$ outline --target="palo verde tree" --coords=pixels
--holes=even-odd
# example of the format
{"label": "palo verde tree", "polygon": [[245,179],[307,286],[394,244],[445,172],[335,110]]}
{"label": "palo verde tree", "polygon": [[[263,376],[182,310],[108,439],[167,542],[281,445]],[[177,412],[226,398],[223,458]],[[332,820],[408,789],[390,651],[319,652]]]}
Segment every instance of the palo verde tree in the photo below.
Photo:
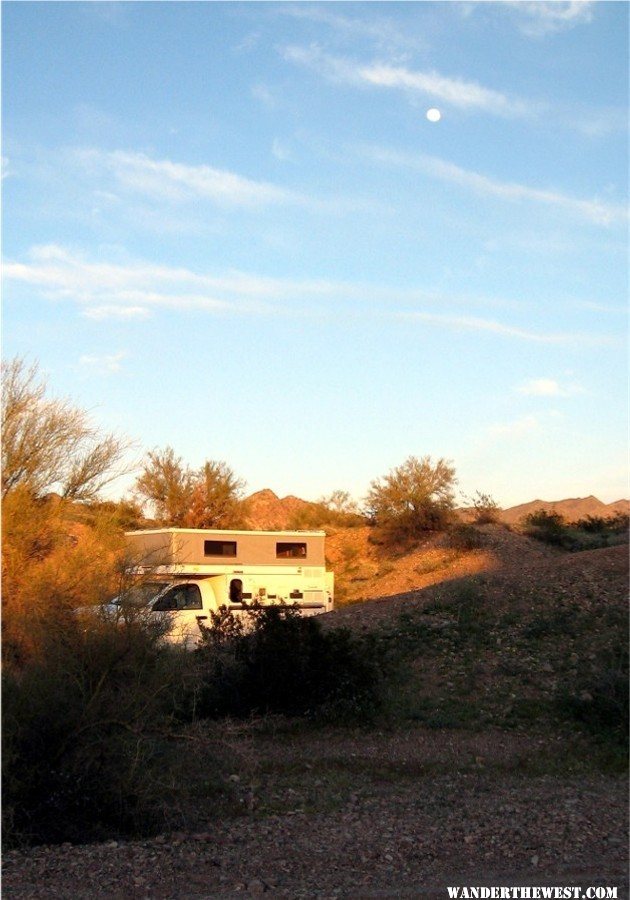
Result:
{"label": "palo verde tree", "polygon": [[175,453],[174,449],[169,446],[162,450],[158,449],[148,452],[143,464],[142,472],[136,481],[135,488],[138,495],[153,506],[154,515],[159,522],[177,526],[183,526],[191,504],[195,483],[194,474]]}
{"label": "palo verde tree", "polygon": [[136,491],[141,498],[152,505],[156,519],[162,524],[181,527],[204,528],[229,528],[240,527],[244,521],[245,509],[243,497],[244,484],[224,461],[206,461],[200,469],[194,470],[187,466],[170,446],[163,450],[155,450],[147,453],[141,474],[135,484]]}
{"label": "palo verde tree", "polygon": [[246,509],[243,494],[245,482],[237,477],[230,467],[223,461],[207,461],[196,474],[190,507],[185,520],[188,527],[203,528],[239,528],[245,524]]}
{"label": "palo verde tree", "polygon": [[413,538],[427,531],[442,529],[447,525],[454,505],[455,470],[449,461],[441,458],[434,463],[429,455],[418,459],[412,455],[400,466],[391,470],[387,475],[372,482],[366,500],[366,512],[374,524],[392,539]]}

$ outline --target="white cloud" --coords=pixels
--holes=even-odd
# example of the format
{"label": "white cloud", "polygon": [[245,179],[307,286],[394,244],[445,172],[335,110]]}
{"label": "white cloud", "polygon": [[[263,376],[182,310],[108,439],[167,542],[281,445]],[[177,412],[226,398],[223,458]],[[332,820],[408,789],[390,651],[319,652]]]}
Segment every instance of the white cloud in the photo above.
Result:
{"label": "white cloud", "polygon": [[570,397],[584,392],[582,388],[575,384],[561,386],[556,380],[548,378],[537,378],[535,379],[530,379],[515,389],[518,393],[529,396],[550,397]]}
{"label": "white cloud", "polygon": [[121,371],[121,362],[126,354],[120,351],[119,353],[107,355],[82,355],[79,359],[79,365],[88,369],[96,374],[109,375],[115,374]]}
{"label": "white cloud", "polygon": [[598,224],[607,226],[619,222],[626,222],[628,218],[628,209],[623,205],[596,200],[584,200],[567,195],[558,191],[534,187],[513,182],[502,182],[477,172],[465,169],[446,160],[424,154],[409,154],[379,147],[371,146],[359,148],[362,154],[376,162],[420,171],[432,177],[460,185],[480,195],[494,197],[511,202],[528,201],[562,209]]}
{"label": "white cloud", "polygon": [[412,70],[405,67],[375,63],[367,65],[342,57],[335,57],[325,53],[316,44],[308,47],[290,46],[283,49],[285,60],[313,69],[319,74],[334,81],[348,83],[357,86],[369,86],[398,89],[421,94],[436,101],[463,109],[474,109],[502,116],[524,116],[537,112],[537,107],[523,100],[511,98],[500,92],[471,81],[445,76],[437,72]]}
{"label": "white cloud", "polygon": [[460,108],[469,109],[478,109],[498,115],[527,115],[532,109],[523,101],[511,100],[505,95],[499,92],[482,86],[476,83],[444,76],[436,72],[422,72],[381,64],[362,67],[358,70],[359,77],[367,83],[382,87],[401,88],[420,93],[435,100]]}
{"label": "white cloud", "polygon": [[593,18],[594,0],[514,0],[510,3],[500,3],[501,8],[512,11],[519,15],[519,28],[526,36],[539,37],[569,29],[577,25],[590,23]]}

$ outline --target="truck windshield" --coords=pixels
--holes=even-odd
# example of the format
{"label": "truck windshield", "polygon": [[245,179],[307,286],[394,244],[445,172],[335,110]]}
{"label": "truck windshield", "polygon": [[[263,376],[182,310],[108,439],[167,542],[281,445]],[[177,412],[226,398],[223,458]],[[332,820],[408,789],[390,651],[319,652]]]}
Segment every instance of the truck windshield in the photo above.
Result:
{"label": "truck windshield", "polygon": [[130,606],[140,608],[147,606],[149,602],[169,586],[158,582],[145,582],[134,586],[124,593],[115,598],[114,603],[119,606]]}

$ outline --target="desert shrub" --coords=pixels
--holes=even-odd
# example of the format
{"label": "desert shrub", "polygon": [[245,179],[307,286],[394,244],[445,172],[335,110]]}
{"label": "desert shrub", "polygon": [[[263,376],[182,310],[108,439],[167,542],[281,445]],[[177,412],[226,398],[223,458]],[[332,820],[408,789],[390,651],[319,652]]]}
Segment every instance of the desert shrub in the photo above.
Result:
{"label": "desert shrub", "polygon": [[318,501],[307,505],[295,511],[289,521],[287,527],[292,530],[303,530],[317,528],[329,529],[359,527],[366,524],[366,518],[359,511],[356,502],[352,500],[348,492],[337,490],[327,497],[323,497]]}
{"label": "desert shrub", "polygon": [[439,459],[434,464],[429,456],[418,459],[412,456],[381,479],[376,479],[372,483],[366,499],[366,513],[387,541],[403,541],[419,537],[426,532],[444,529],[451,519],[454,502],[455,469],[447,460]]}
{"label": "desert shrub", "polygon": [[293,607],[279,606],[261,607],[254,604],[243,619],[237,619],[225,608],[213,616],[210,627],[204,630],[203,644],[195,653],[201,684],[195,706],[197,716],[214,717],[274,713],[296,716],[323,716],[327,718],[346,718],[369,717],[379,707],[379,694],[386,666],[384,655],[370,638],[355,637],[348,629],[323,627],[315,617],[301,617]]}
{"label": "desert shrub", "polygon": [[478,549],[484,545],[484,536],[474,525],[468,524],[456,524],[450,528],[448,536],[449,545],[452,549],[462,551],[468,551]]}
{"label": "desert shrub", "polygon": [[589,516],[574,523],[567,524],[562,516],[554,511],[540,510],[526,517],[524,521],[526,533],[537,539],[571,552],[597,549],[620,543],[627,539],[627,531],[619,517],[609,519],[593,516]]}
{"label": "desert shrub", "polygon": [[171,730],[182,694],[188,662],[182,654],[161,646],[155,636],[138,624],[119,627],[96,620],[87,630],[77,621],[49,636],[40,656],[21,669],[3,672],[3,818],[5,842],[84,842],[114,835],[146,833],[163,826],[169,815],[175,758]]}
{"label": "desert shrub", "polygon": [[473,519],[476,524],[490,524],[500,522],[501,510],[497,503],[490,494],[477,491],[474,497],[469,499],[473,512]]}

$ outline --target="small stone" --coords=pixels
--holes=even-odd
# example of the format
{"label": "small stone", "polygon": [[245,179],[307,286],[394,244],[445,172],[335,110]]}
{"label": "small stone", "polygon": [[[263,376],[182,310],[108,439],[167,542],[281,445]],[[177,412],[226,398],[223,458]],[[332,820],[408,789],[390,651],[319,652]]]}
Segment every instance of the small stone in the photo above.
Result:
{"label": "small stone", "polygon": [[531,864],[535,867],[537,867],[539,862],[539,857],[538,855],[534,855],[531,859]]}
{"label": "small stone", "polygon": [[260,894],[266,891],[266,887],[263,881],[258,879],[254,879],[248,883],[247,888],[248,892],[254,894]]}
{"label": "small stone", "polygon": [[114,840],[111,840],[106,842],[106,846],[112,848],[117,848],[119,845],[118,841]]}
{"label": "small stone", "polygon": [[240,783],[240,776],[236,774],[232,774],[228,777],[228,781],[232,782],[233,783]]}

